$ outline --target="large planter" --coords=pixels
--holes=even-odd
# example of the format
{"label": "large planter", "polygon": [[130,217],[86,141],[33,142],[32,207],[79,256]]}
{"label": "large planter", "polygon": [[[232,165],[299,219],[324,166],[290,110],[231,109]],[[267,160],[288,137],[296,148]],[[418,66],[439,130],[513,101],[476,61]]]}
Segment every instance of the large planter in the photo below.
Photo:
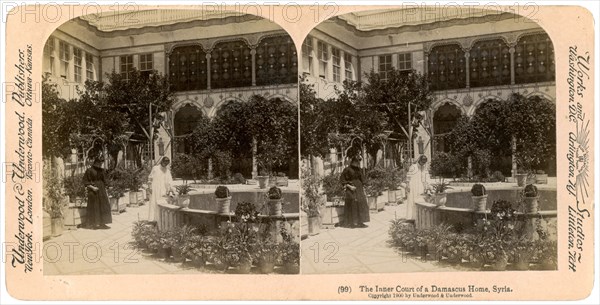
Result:
{"label": "large planter", "polygon": [[217,203],[219,208],[218,211],[219,214],[230,214],[230,207],[231,197],[226,197],[228,198],[217,198],[215,199]]}
{"label": "large planter", "polygon": [[316,235],[320,233],[320,226],[319,217],[317,216],[311,216],[309,217],[308,218],[308,234],[311,235]]}
{"label": "large planter", "polygon": [[375,211],[379,210],[378,209],[377,204],[377,196],[367,196],[367,202],[370,210]]}
{"label": "large planter", "polygon": [[536,213],[538,212],[538,208],[539,196],[537,197],[523,197],[523,200],[525,204],[525,212],[528,213]]}
{"label": "large planter", "polygon": [[129,194],[129,205],[132,206],[137,206],[138,204],[138,192],[136,191],[130,191]]}
{"label": "large planter", "polygon": [[269,215],[272,216],[282,216],[282,199],[269,199],[268,202],[268,207]]}
{"label": "large planter", "polygon": [[56,218],[51,218],[51,235],[52,237],[56,237],[62,235],[64,229],[63,224],[63,218],[61,217],[54,217]]}
{"label": "large planter", "polygon": [[190,196],[189,194],[185,194],[183,195],[178,195],[177,198],[177,205],[182,208],[188,208],[190,204]]}
{"label": "large planter", "polygon": [[267,182],[269,178],[268,176],[257,176],[257,179],[259,184],[259,188],[261,189],[265,189],[267,186]]}
{"label": "large planter", "polygon": [[445,206],[447,199],[447,193],[435,193],[434,196],[434,204],[437,206]]}
{"label": "large planter", "polygon": [[397,200],[396,190],[388,190],[388,203],[393,204],[395,204]]}
{"label": "large planter", "polygon": [[515,174],[515,178],[517,183],[517,186],[522,187],[524,187],[525,186],[528,174]]}
{"label": "large planter", "polygon": [[84,224],[87,212],[87,208],[86,207],[76,206],[72,206],[74,207],[69,207],[65,209],[64,220],[64,224],[67,228],[71,229],[75,229],[79,226]]}
{"label": "large planter", "polygon": [[324,225],[334,225],[339,223],[343,220],[344,210],[344,206],[340,206],[330,205],[323,207],[323,208],[321,212],[321,224]]}
{"label": "large planter", "polygon": [[487,199],[488,195],[484,195],[482,196],[472,196],[472,198],[473,208],[475,212],[486,212],[487,208]]}
{"label": "large planter", "polygon": [[111,207],[112,212],[117,214],[123,211],[125,211],[126,207],[126,203],[121,199],[125,197],[118,198],[114,198],[112,197],[108,199]]}

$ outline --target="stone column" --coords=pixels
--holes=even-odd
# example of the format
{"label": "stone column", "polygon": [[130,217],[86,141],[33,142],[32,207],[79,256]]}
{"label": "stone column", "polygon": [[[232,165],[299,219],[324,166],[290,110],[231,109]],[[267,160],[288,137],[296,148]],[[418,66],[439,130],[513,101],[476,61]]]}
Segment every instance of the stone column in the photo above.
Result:
{"label": "stone column", "polygon": [[320,61],[317,55],[318,49],[318,40],[314,37],[312,37],[313,46],[311,54],[313,59],[312,64],[312,71],[313,71],[312,75],[318,78],[319,76],[319,69]]}
{"label": "stone column", "polygon": [[329,80],[333,80],[333,72],[332,53],[332,46],[328,44],[326,45],[327,49],[327,58],[325,59],[327,62],[327,69],[325,77],[325,79]]}
{"label": "stone column", "polygon": [[255,179],[258,175],[257,162],[256,158],[257,152],[257,142],[255,137],[253,137],[252,142],[252,178]]}
{"label": "stone column", "polygon": [[512,46],[509,48],[510,60],[510,71],[511,81],[511,85],[514,85],[515,83],[515,62],[514,58],[515,48],[516,47]]}
{"label": "stone column", "polygon": [[344,51],[340,49],[340,82],[342,83],[344,82],[346,78],[345,71],[345,60],[344,55],[345,57],[345,53]]}
{"label": "stone column", "polygon": [[209,158],[208,161],[208,168],[207,173],[208,179],[212,179],[213,177],[213,171],[212,158]]}
{"label": "stone column", "polygon": [[470,49],[464,49],[465,52],[464,57],[465,55],[466,81],[466,88],[470,88]]}
{"label": "stone column", "polygon": [[428,66],[429,56],[429,52],[424,52],[424,65],[423,69],[424,73],[423,73],[426,77],[428,74]]}
{"label": "stone column", "polygon": [[211,56],[210,52],[206,54],[207,66],[207,89],[211,90],[211,72],[212,74],[211,67]]}
{"label": "stone column", "polygon": [[256,86],[256,48],[254,47],[252,47],[250,52],[251,56],[252,66],[252,86]]}

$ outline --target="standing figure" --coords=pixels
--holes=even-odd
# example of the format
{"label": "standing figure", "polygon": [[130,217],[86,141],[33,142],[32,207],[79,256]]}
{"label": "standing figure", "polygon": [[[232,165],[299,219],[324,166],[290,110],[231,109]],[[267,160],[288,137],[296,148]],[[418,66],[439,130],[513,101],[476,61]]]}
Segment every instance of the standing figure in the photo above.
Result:
{"label": "standing figure", "polygon": [[158,221],[158,202],[164,199],[164,196],[168,195],[172,191],[174,194],[173,185],[173,180],[169,166],[170,161],[168,157],[163,157],[159,163],[152,168],[149,178],[151,181],[151,194],[149,204],[149,214],[148,221]]}
{"label": "standing figure", "polygon": [[360,165],[361,157],[353,157],[349,166],[344,169],[340,176],[341,183],[345,190],[345,207],[344,211],[345,217],[345,225],[351,228],[364,228],[368,226],[363,223],[370,221],[369,209],[364,188],[364,179]]}
{"label": "standing figure", "polygon": [[110,229],[106,224],[112,223],[112,215],[106,188],[107,182],[106,184],[105,170],[101,167],[105,159],[100,155],[95,158],[91,167],[86,170],[83,177],[83,183],[87,190],[88,197],[87,206],[86,226],[91,229]]}

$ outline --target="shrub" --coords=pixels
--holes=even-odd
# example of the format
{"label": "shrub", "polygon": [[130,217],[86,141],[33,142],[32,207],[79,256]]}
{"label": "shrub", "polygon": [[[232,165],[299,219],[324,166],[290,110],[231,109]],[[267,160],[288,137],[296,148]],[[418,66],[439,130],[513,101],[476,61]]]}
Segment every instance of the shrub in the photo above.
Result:
{"label": "shrub", "polygon": [[215,193],[216,198],[228,198],[230,197],[230,193],[228,188],[225,186],[221,185],[216,188]]}
{"label": "shrub", "polygon": [[73,175],[64,178],[64,182],[65,194],[73,199],[77,197],[80,198],[84,198],[86,195],[86,189],[83,183],[83,175]]}
{"label": "shrub", "polygon": [[505,177],[502,173],[501,171],[494,171],[492,175],[492,177],[495,181],[499,182],[503,182],[505,181]]}
{"label": "shrub", "polygon": [[536,186],[532,184],[527,184],[529,185],[526,185],[523,191],[524,196],[527,197],[538,197],[538,191]]}
{"label": "shrub", "polygon": [[430,168],[431,173],[433,176],[448,177],[455,178],[459,176],[463,167],[460,160],[455,156],[449,153],[441,152],[436,152],[431,161]]}
{"label": "shrub", "polygon": [[276,186],[274,186],[270,188],[267,193],[269,199],[281,199],[282,197],[282,193],[281,189]]}
{"label": "shrub", "polygon": [[380,196],[385,188],[386,183],[385,178],[386,174],[384,169],[379,167],[375,167],[367,172],[366,192],[368,196]]}
{"label": "shrub", "polygon": [[174,177],[180,178],[184,180],[192,180],[196,181],[200,179],[206,172],[207,167],[205,163],[199,156],[195,155],[191,155],[179,153],[174,156],[171,166],[172,173]]}
{"label": "shrub", "polygon": [[233,175],[233,180],[237,183],[242,184],[246,184],[246,180],[242,174],[238,172]]}
{"label": "shrub", "polygon": [[483,196],[487,194],[485,187],[481,184],[474,184],[471,190],[472,196],[479,197]]}
{"label": "shrub", "polygon": [[340,174],[338,173],[333,173],[333,172],[323,178],[322,182],[324,191],[327,196],[328,200],[331,201],[331,198],[338,196],[342,196],[344,191],[343,187],[340,181]]}

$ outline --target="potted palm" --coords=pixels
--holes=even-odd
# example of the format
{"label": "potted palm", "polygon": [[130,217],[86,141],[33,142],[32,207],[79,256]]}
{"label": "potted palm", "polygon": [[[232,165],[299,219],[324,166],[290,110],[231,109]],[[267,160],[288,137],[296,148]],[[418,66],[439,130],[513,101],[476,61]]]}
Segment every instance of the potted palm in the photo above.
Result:
{"label": "potted palm", "polygon": [[538,211],[538,206],[539,196],[538,191],[536,186],[532,184],[528,184],[523,190],[523,199],[526,213],[537,213]]}
{"label": "potted palm", "polygon": [[267,193],[268,199],[269,215],[272,216],[282,216],[282,193],[281,189],[276,186],[274,186],[269,189]]}
{"label": "potted palm", "polygon": [[230,208],[231,198],[229,190],[226,186],[221,185],[216,188],[215,193],[215,199],[217,203],[219,208],[218,211],[219,214],[230,214]]}
{"label": "potted palm", "polygon": [[186,208],[189,207],[190,201],[190,197],[189,193],[192,189],[188,184],[184,184],[182,185],[176,186],[177,196],[177,205],[182,208]]}
{"label": "potted palm", "polygon": [[434,195],[433,193],[434,199],[434,204],[437,206],[445,206],[447,198],[447,193],[445,192],[449,189],[453,189],[449,186],[449,183],[443,181],[443,178],[439,183],[434,183],[431,185]]}
{"label": "potted palm", "polygon": [[486,188],[481,184],[474,184],[471,189],[472,196],[473,208],[476,212],[484,212],[486,211],[487,203],[487,195]]}

